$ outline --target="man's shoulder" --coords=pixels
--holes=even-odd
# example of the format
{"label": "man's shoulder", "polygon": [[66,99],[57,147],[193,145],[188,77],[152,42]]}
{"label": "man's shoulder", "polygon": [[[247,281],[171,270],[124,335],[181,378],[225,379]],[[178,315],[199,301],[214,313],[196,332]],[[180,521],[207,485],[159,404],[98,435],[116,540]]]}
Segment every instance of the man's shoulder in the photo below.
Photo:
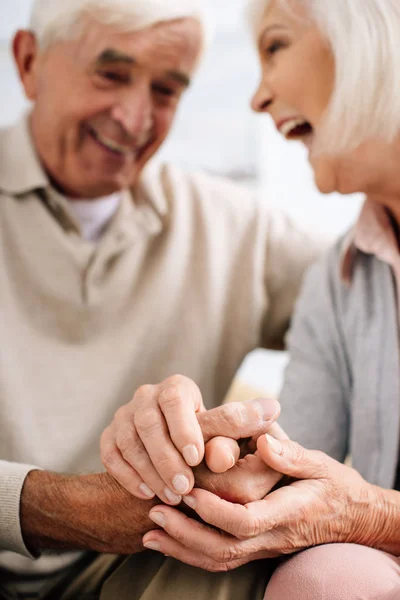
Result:
{"label": "man's shoulder", "polygon": [[9,153],[9,143],[11,138],[16,127],[16,123],[12,125],[4,125],[0,127],[0,155],[1,157]]}
{"label": "man's shoulder", "polygon": [[10,195],[18,195],[39,187],[44,187],[48,182],[36,153],[30,132],[28,114],[24,114],[16,123],[0,129],[0,190],[3,194]]}
{"label": "man's shoulder", "polygon": [[204,206],[212,206],[214,211],[240,211],[242,214],[249,210],[253,210],[260,205],[258,195],[250,186],[246,186],[217,175],[207,173],[200,170],[187,170],[175,164],[168,162],[151,161],[144,170],[140,181],[139,186],[145,193],[158,197],[162,197],[166,206],[172,209],[182,201],[186,206],[191,204],[197,207]]}

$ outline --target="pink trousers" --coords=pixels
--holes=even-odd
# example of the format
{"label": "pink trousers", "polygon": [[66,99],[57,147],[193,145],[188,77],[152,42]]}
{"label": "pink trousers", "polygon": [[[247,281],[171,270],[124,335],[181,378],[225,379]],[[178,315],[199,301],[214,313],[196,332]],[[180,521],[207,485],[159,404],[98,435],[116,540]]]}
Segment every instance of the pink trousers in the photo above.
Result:
{"label": "pink trousers", "polygon": [[302,552],[284,561],[275,571],[267,588],[264,600],[400,600],[400,559],[383,552],[362,546],[347,544],[336,544],[316,547]]}

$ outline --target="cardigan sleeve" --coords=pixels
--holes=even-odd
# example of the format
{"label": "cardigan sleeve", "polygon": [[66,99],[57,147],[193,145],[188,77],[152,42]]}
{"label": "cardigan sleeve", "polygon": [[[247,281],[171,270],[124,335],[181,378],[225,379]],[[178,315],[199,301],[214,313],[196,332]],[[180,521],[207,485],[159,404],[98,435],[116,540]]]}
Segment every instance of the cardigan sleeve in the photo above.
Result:
{"label": "cardigan sleeve", "polygon": [[346,353],[344,337],[341,330],[339,291],[340,284],[339,267],[340,254],[337,245],[323,260],[312,267],[307,276],[296,308],[291,330],[288,336],[288,345],[290,360],[285,373],[284,383],[280,399],[282,406],[282,413],[280,423],[291,438],[307,448],[320,450],[343,462],[348,454],[350,422],[350,396],[351,380]]}

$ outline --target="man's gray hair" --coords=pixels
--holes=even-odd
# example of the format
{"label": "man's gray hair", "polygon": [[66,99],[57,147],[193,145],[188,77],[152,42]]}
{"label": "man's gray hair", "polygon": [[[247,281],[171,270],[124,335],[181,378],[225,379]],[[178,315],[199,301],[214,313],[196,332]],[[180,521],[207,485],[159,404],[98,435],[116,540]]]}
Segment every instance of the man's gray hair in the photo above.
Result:
{"label": "man's gray hair", "polygon": [[84,17],[94,18],[99,22],[116,27],[124,31],[137,31],[161,22],[169,21],[186,18],[194,18],[200,22],[203,32],[203,45],[208,46],[211,30],[209,19],[204,7],[204,0],[34,0],[31,12],[30,27],[35,34],[42,49],[46,49],[51,44],[56,41],[69,38],[76,34],[77,28]]}
{"label": "man's gray hair", "polygon": [[[297,2],[305,7],[311,20],[315,22],[332,51],[335,63],[336,77],[332,98],[326,114],[319,139],[319,146],[322,150],[335,153],[353,149],[368,139],[374,137],[379,137],[391,142],[400,132],[400,101],[398,79],[400,71],[400,54],[398,48],[400,37],[400,0],[292,0],[291,4]],[[249,0],[249,11],[253,31],[257,39],[260,32],[260,23],[271,0]],[[290,11],[288,0],[276,0],[283,6]],[[309,72],[309,77],[313,78],[313,73]]]}

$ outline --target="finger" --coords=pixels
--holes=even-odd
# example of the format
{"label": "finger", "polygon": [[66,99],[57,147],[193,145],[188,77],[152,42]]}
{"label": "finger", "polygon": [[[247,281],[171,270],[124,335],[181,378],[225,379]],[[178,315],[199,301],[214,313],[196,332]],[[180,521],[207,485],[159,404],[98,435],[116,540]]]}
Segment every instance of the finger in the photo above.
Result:
{"label": "finger", "polygon": [[280,415],[280,406],[279,402],[273,399],[258,399],[243,403],[241,402],[227,404],[197,415],[197,418],[201,427],[205,442],[217,436],[225,436],[236,440],[262,434],[270,428]]}
{"label": "finger", "polygon": [[[155,510],[151,510],[149,514],[150,518],[172,538],[188,549],[207,558],[209,560],[220,563],[226,563],[235,560],[239,560],[245,558],[245,551],[242,546],[244,544],[232,536],[227,535],[223,535],[207,526],[196,521],[176,510],[160,507]],[[151,538],[161,540],[162,538],[162,531],[157,530]]]}
{"label": "finger", "polygon": [[270,428],[266,433],[267,433],[272,436],[276,439],[281,440],[289,440],[288,436],[278,422],[274,422]]}
{"label": "finger", "polygon": [[143,481],[133,467],[125,461],[115,442],[115,436],[114,425],[110,425],[103,433],[101,437],[100,448],[100,454],[102,463],[109,474],[123,487],[132,495],[140,499],[150,499],[154,498],[155,494]]}
{"label": "finger", "polygon": [[332,460],[324,453],[317,451],[307,450],[295,442],[291,441],[280,441],[267,434],[260,437],[257,443],[258,450],[258,454],[268,465],[286,475],[299,479],[318,479],[327,477]]}
{"label": "finger", "polygon": [[205,462],[210,470],[215,473],[223,473],[232,468],[240,457],[240,448],[237,442],[230,438],[220,436],[212,439],[206,444],[205,451]]}
{"label": "finger", "polygon": [[164,416],[170,436],[175,446],[184,458],[187,464],[192,467],[197,465],[203,460],[204,454],[204,442],[202,432],[195,413],[203,412],[204,408],[201,392],[196,384],[191,380],[182,376],[175,376],[170,378],[161,384],[161,390],[159,394],[158,401],[161,410]]}
{"label": "finger", "polygon": [[116,445],[115,440],[115,428],[113,424],[102,433],[100,444],[100,455],[102,463],[109,474],[123,487],[132,495],[140,499],[150,499],[154,498],[155,494],[143,481],[135,470],[124,459]]}
{"label": "finger", "polygon": [[[263,434],[267,433],[272,436],[279,440],[288,440],[289,438],[282,428],[277,422],[276,422],[271,425],[267,431],[263,432]],[[260,435],[255,435],[247,442],[246,449],[246,453],[256,453],[257,447],[257,442]],[[243,447],[242,450],[243,453]]]}
{"label": "finger", "polygon": [[181,495],[176,493],[165,482],[160,476],[153,464],[147,450],[140,439],[134,426],[132,426],[128,420],[123,419],[119,425],[116,421],[116,444],[123,458],[137,473],[147,488],[138,487],[138,492],[143,491],[148,488],[153,492],[164,502],[175,505],[181,503]]}
{"label": "finger", "polygon": [[[145,470],[149,462],[166,487],[166,495],[171,491],[176,497],[190,492],[194,485],[194,476],[191,468],[187,465],[182,456],[173,444],[163,415],[158,406],[150,405],[137,410],[134,419],[134,432],[140,440],[144,449],[148,456],[147,462],[141,450],[139,456],[133,456],[131,451],[129,461],[143,478],[147,477]],[[137,466],[140,460],[141,466]]]}
{"label": "finger", "polygon": [[239,539],[248,539],[259,535],[268,529],[268,521],[266,517],[266,500],[257,501],[243,506],[239,504],[235,504],[222,499],[208,491],[196,488],[192,490],[191,494],[183,499],[185,503],[197,513],[204,522],[225,532]]}
{"label": "finger", "polygon": [[143,545],[147,548],[151,550],[157,551],[175,559],[182,563],[210,572],[223,572],[240,567],[248,561],[242,560],[223,564],[212,560],[198,552],[188,549],[182,544],[163,532],[157,533],[153,531],[146,535],[143,541]]}

